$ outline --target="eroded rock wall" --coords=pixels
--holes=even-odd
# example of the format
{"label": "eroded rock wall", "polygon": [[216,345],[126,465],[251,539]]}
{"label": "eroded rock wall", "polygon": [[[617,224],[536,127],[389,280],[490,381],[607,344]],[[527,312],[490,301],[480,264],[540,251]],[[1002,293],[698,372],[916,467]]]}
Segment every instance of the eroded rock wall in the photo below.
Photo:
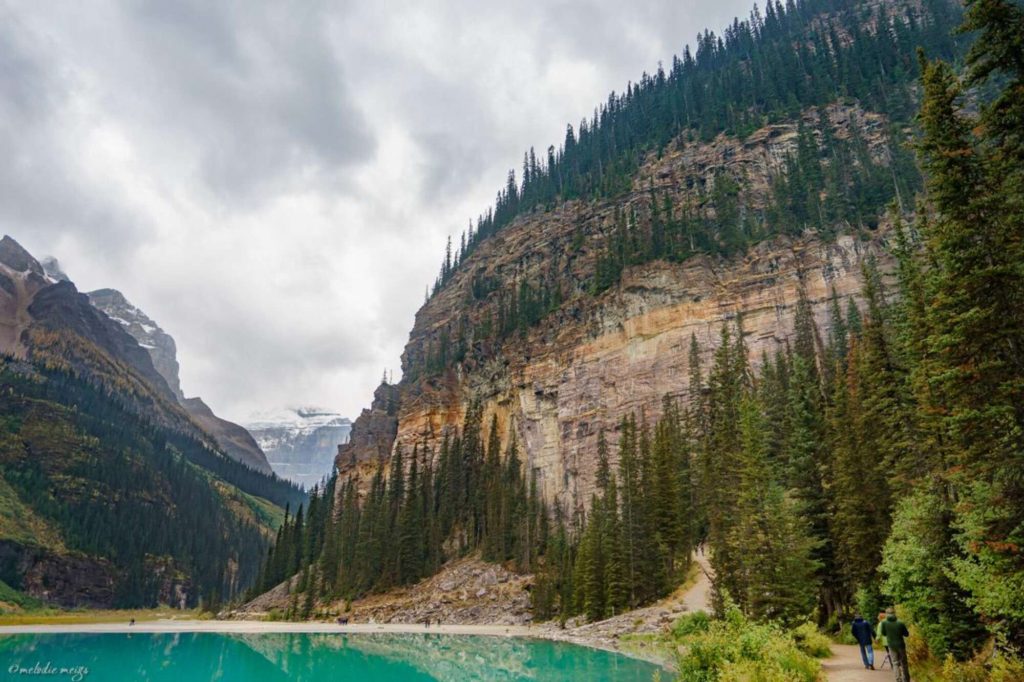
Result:
{"label": "eroded rock wall", "polygon": [[[345,453],[367,461],[400,445],[408,452],[417,444],[437,449],[446,429],[457,428],[472,401],[482,403],[485,429],[496,415],[503,442],[515,435],[527,467],[535,472],[545,498],[569,510],[586,504],[594,487],[597,433],[604,428],[613,447],[621,417],[634,412],[652,425],[659,416],[664,395],[687,401],[691,334],[697,338],[706,372],[724,324],[737,325],[740,321],[753,364],[784,346],[792,333],[795,310],[801,289],[807,294],[822,334],[827,333],[830,296],[859,301],[865,261],[875,257],[883,274],[893,267],[884,245],[889,228],[884,219],[861,227],[835,226],[842,236],[826,240],[812,234],[769,239],[734,257],[696,256],[681,263],[658,261],[626,268],[618,285],[594,296],[591,287],[596,266],[618,215],[649,216],[654,187],[659,201],[667,196],[676,208],[707,217],[714,212],[707,199],[716,177],[725,170],[741,183],[741,210],[762,211],[771,199],[771,179],[797,144],[799,124],[795,122],[766,127],[741,140],[722,136],[709,143],[679,139],[657,156],[652,154],[636,175],[632,191],[613,200],[573,201],[520,217],[483,243],[457,268],[453,278],[420,309],[403,356],[403,380],[397,387],[397,425],[393,440],[388,429],[375,428],[381,439],[357,421],[352,438],[362,442]],[[477,329],[497,318],[499,292],[512,292],[520,282],[557,284],[565,300],[538,324],[499,342],[472,334],[464,358],[440,373],[425,370],[443,339]],[[884,160],[887,145],[884,118],[851,105],[835,104],[821,111],[837,139],[859,134],[873,157]],[[813,131],[819,111],[805,112],[804,129]]]}
{"label": "eroded rock wall", "polygon": [[537,472],[539,485],[548,501],[558,499],[566,509],[585,504],[594,488],[597,432],[604,428],[611,445],[617,440],[616,426],[623,416],[634,412],[652,424],[660,415],[663,395],[689,400],[689,347],[692,334],[701,346],[705,375],[724,324],[741,325],[753,365],[759,365],[762,353],[772,354],[786,344],[793,331],[795,310],[801,288],[805,291],[823,335],[828,327],[830,299],[834,291],[845,306],[849,296],[859,303],[863,281],[862,266],[872,256],[887,270],[891,263],[883,248],[883,235],[863,241],[848,235],[828,244],[812,238],[764,242],[740,260],[725,262],[703,257],[678,264],[658,262],[627,269],[620,286],[593,300],[587,313],[590,323],[553,328],[543,325],[511,347],[503,359],[484,366],[477,372],[403,386],[396,441],[408,450],[416,443],[436,446],[445,428],[457,423],[472,400],[483,402],[485,426],[496,413],[505,442],[513,432],[521,445],[526,465]]}

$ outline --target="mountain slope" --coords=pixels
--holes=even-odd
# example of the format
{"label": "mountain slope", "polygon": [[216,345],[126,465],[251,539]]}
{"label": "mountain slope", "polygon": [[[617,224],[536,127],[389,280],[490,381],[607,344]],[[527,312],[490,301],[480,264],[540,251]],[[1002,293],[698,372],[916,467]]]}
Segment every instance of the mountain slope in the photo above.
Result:
{"label": "mountain slope", "polygon": [[175,340],[142,311],[130,303],[121,292],[111,289],[101,289],[87,294],[91,304],[121,326],[149,355],[155,369],[168,385],[176,400],[188,413],[200,428],[214,438],[221,449],[234,459],[256,470],[269,474],[274,473],[264,453],[253,438],[243,427],[218,417],[199,397],[185,398],[181,390]]}
{"label": "mountain slope", "polygon": [[[817,363],[845,324],[860,325],[869,282],[876,292],[893,277],[892,214],[910,214],[923,179],[909,146],[917,97],[917,46],[944,58],[962,54],[965,42],[954,34],[961,8],[951,0],[885,0],[867,3],[838,0],[809,0],[771,6],[717,35],[702,33],[697,48],[603,104],[544,159],[527,151],[520,179],[512,172],[494,207],[480,216],[456,249],[448,248],[431,295],[417,314],[402,360],[403,377],[355,421],[349,444],[340,449],[334,502],[342,521],[306,533],[339,532],[328,558],[346,568],[323,579],[341,593],[388,589],[430,573],[446,560],[472,550],[529,570],[552,537],[539,531],[538,508],[545,501],[566,549],[581,531],[581,519],[601,512],[590,507],[609,493],[600,484],[604,433],[608,469],[626,467],[619,480],[631,499],[658,494],[658,511],[678,500],[647,467],[642,485],[632,459],[645,452],[668,413],[663,438],[682,438],[678,413],[709,387],[690,388],[701,367],[742,362],[756,376],[767,358],[788,358],[798,342],[801,361]],[[629,602],[657,595],[684,560],[677,550],[693,540],[676,523],[672,541],[654,540],[629,565],[669,552],[664,563],[634,572],[648,584],[631,586]],[[576,614],[582,605],[570,594],[551,595],[565,581],[538,592]],[[266,566],[271,583],[293,566],[283,559]],[[432,533],[411,550],[406,545],[422,522]],[[406,494],[413,478],[432,481],[435,489]],[[639,541],[653,535],[633,525],[624,536]],[[293,529],[283,535],[285,544],[298,542]]]}
{"label": "mountain slope", "polygon": [[234,594],[251,583],[279,513],[272,508],[299,504],[305,497],[296,488],[235,461],[182,409],[148,354],[122,326],[91,305],[70,281],[50,281],[37,261],[8,236],[0,242],[0,310],[5,336],[0,371],[0,581],[31,596],[65,606],[143,606],[160,602],[190,605]]}
{"label": "mountain slope", "polygon": [[264,452],[259,446],[250,432],[243,427],[219,417],[205,404],[200,397],[183,399],[182,405],[189,414],[204,431],[212,435],[224,452],[234,459],[258,471],[269,474],[274,472]]}

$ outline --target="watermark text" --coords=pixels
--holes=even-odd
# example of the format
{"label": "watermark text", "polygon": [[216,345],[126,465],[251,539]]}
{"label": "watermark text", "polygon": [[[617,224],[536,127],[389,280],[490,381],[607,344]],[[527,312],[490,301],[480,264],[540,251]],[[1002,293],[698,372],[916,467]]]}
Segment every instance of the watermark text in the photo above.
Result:
{"label": "watermark text", "polygon": [[20,663],[13,663],[7,669],[9,674],[16,675],[39,677],[56,677],[65,678],[73,682],[81,682],[90,674],[88,667],[81,665],[76,666],[56,665],[48,661],[44,663],[38,661],[31,665],[24,665]]}

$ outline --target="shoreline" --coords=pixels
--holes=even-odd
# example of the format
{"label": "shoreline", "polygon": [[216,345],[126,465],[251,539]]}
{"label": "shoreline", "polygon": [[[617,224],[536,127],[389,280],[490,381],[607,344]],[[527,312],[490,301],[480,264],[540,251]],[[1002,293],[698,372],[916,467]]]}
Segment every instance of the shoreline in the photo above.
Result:
{"label": "shoreline", "polygon": [[68,623],[0,625],[0,635],[39,634],[129,634],[134,633],[157,634],[190,633],[254,634],[298,633],[319,634],[371,634],[375,633],[469,635],[505,637],[531,637],[545,639],[543,628],[525,626],[444,624],[440,625],[351,623],[344,626],[329,622],[297,622],[242,620],[167,620],[138,621],[134,626],[127,623]]}
{"label": "shoreline", "polygon": [[135,626],[124,623],[63,623],[0,625],[0,636],[63,634],[175,634],[198,633],[225,634],[318,634],[341,635],[394,634],[424,634],[535,639],[590,648],[646,661],[669,669],[670,663],[657,656],[646,655],[642,652],[625,650],[589,633],[574,632],[572,628],[562,630],[547,623],[529,626],[472,624],[447,624],[426,626],[412,623],[352,623],[345,625],[320,621],[293,622],[279,621],[237,620],[159,619],[136,622]]}
{"label": "shoreline", "polygon": [[[534,639],[586,647],[649,662],[670,671],[674,670],[674,657],[671,652],[639,642],[639,646],[624,646],[622,638],[632,635],[656,635],[663,632],[682,614],[709,610],[712,573],[706,557],[695,554],[691,578],[673,594],[659,602],[593,623],[573,622],[563,629],[552,621],[523,625],[501,624],[461,624],[383,623],[363,622],[340,625],[333,621],[305,621],[301,622],[243,619],[212,619],[161,617],[137,621],[131,626],[126,620],[134,614],[130,611],[122,612],[124,619],[115,622],[23,623],[0,625],[0,635],[49,634],[164,634],[187,633],[252,634],[302,633],[311,634],[434,634]],[[250,612],[251,617],[265,614]]]}

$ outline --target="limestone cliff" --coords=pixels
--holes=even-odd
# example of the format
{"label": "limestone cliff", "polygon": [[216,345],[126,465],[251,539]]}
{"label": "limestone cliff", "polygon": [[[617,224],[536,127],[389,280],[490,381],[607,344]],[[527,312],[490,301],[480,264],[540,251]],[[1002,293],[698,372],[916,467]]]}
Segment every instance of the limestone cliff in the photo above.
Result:
{"label": "limestone cliff", "polygon": [[[618,420],[632,411],[652,422],[659,416],[663,395],[688,399],[688,353],[691,335],[695,335],[708,364],[724,323],[741,324],[753,362],[783,346],[792,332],[795,307],[801,288],[806,292],[822,332],[827,328],[829,297],[859,300],[864,261],[876,257],[883,272],[892,267],[883,245],[888,228],[884,220],[870,219],[860,230],[837,224],[838,237],[826,239],[811,233],[762,241],[743,254],[726,258],[702,254],[679,263],[656,261],[626,268],[618,285],[594,296],[591,285],[596,262],[617,214],[650,215],[653,187],[679,207],[713,212],[705,198],[722,170],[742,180],[742,209],[759,210],[770,201],[770,180],[797,143],[799,121],[765,127],[742,139],[721,136],[709,143],[679,138],[659,156],[652,154],[635,176],[632,191],[612,200],[570,202],[522,216],[483,243],[457,270],[451,280],[420,309],[403,356],[403,380],[397,387],[397,428],[393,441],[387,428],[370,431],[366,412],[338,461],[369,458],[399,444],[408,451],[416,443],[436,448],[444,430],[458,425],[471,401],[482,402],[485,426],[495,414],[505,442],[514,433],[528,468],[536,473],[544,496],[570,509],[585,505],[594,487],[597,431],[605,429],[614,445]],[[495,346],[473,339],[463,357],[440,372],[424,371],[435,348],[457,330],[476,329],[495,316],[495,297],[523,282],[556,282],[564,301],[539,323]],[[834,104],[821,112],[836,139],[858,134],[873,157],[885,161],[884,117],[849,104]],[[818,112],[804,115],[807,128]]]}
{"label": "limestone cliff", "polygon": [[357,464],[382,460],[389,454],[397,433],[398,425],[399,387],[394,385],[383,383],[375,391],[373,401],[369,409],[364,409],[352,426],[347,442],[338,446],[338,452],[335,462],[337,468],[343,472],[354,468]]}

